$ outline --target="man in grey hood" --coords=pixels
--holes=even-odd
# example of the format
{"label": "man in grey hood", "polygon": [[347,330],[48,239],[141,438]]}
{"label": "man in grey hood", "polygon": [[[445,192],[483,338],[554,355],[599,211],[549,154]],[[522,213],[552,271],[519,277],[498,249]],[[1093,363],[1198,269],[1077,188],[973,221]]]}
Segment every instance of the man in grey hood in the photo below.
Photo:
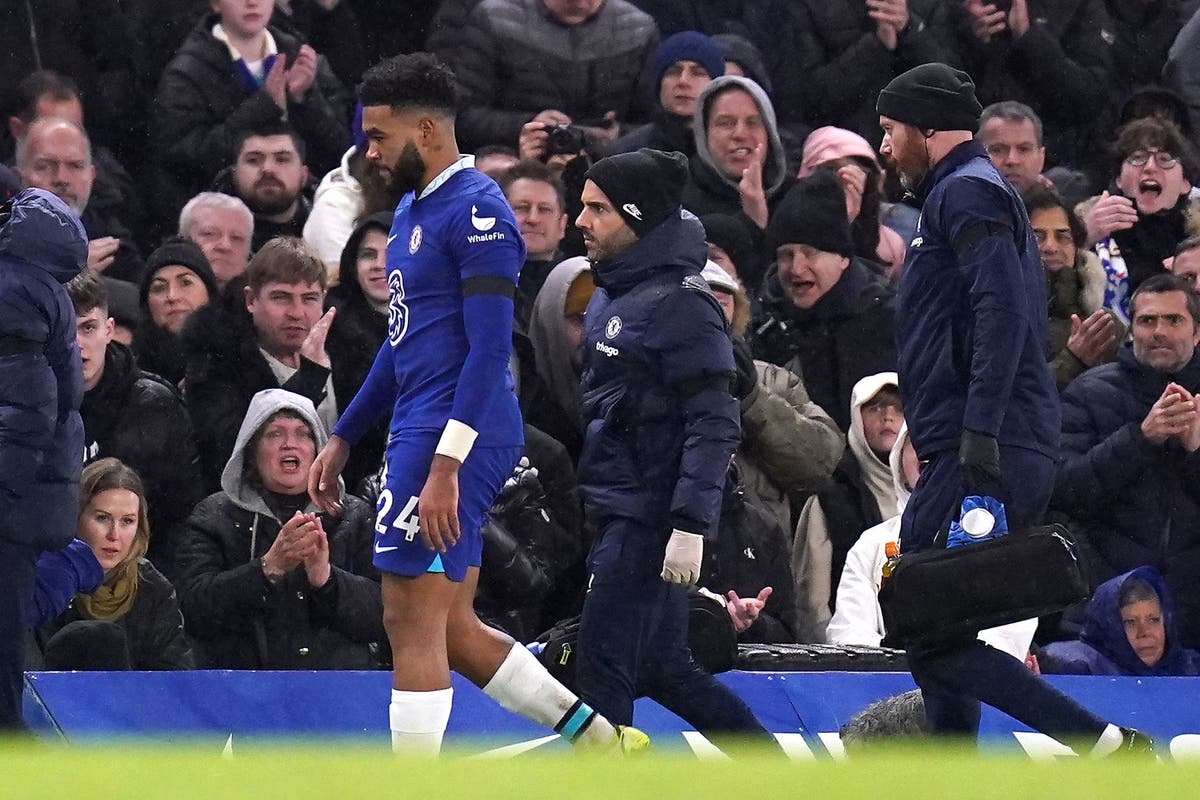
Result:
{"label": "man in grey hood", "polygon": [[197,644],[199,667],[231,669],[367,669],[381,667],[380,654],[387,654],[378,571],[372,566],[373,510],[362,500],[345,494],[339,516],[317,514],[307,494],[308,469],[328,437],[310,399],[275,387],[255,393],[239,430],[234,450],[221,475],[222,490],[200,502],[191,515],[178,553],[179,591],[188,629]]}
{"label": "man in grey hood", "polygon": [[756,245],[760,243],[771,212],[794,182],[787,169],[785,151],[781,142],[774,109],[764,90],[751,79],[727,74],[710,82],[699,95],[692,127],[696,143],[696,156],[690,160],[689,179],[683,193],[683,206],[697,216],[714,213],[738,215],[756,235]]}
{"label": "man in grey hood", "polygon": [[526,421],[561,441],[576,462],[582,446],[582,435],[580,406],[581,354],[580,346],[583,328],[583,313],[595,288],[588,259],[580,255],[561,262],[551,271],[536,298],[531,316],[529,335],[533,346],[537,372],[544,391],[537,397],[529,395],[522,386],[522,411]]}

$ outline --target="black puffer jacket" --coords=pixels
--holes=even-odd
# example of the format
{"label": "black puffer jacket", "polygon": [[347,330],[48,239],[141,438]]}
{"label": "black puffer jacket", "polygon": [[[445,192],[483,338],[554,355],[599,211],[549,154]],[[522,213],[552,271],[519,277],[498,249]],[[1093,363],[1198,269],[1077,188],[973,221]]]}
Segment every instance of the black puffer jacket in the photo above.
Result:
{"label": "black puffer jacket", "polygon": [[[138,589],[133,603],[127,614],[114,622],[125,632],[129,650],[131,668],[135,670],[185,670],[194,668],[195,664],[190,644],[184,631],[184,623],[175,589],[171,582],[145,558],[138,563]],[[63,614],[39,628],[34,635],[38,650],[42,652],[53,635],[70,623],[90,618],[82,614],[77,604],[73,602]]]}
{"label": "black puffer jacket", "polygon": [[950,60],[953,49],[948,4],[932,0],[908,0],[909,24],[894,50],[887,50],[876,34],[876,24],[869,18],[867,5],[859,0],[803,0],[795,6],[801,60],[785,84],[776,87],[780,105],[786,107],[799,103],[813,125],[833,125],[855,131],[876,145],[881,137],[875,105],[879,93],[894,76],[922,63]]}
{"label": "black puffer jacket", "polygon": [[1128,347],[1119,352],[1118,361],[1096,367],[1075,378],[1062,395],[1062,448],[1052,507],[1071,516],[1090,546],[1095,580],[1100,583],[1137,566],[1150,565],[1161,571],[1176,599],[1184,646],[1200,646],[1200,524],[1200,453],[1188,454],[1174,440],[1160,446],[1150,443],[1141,435],[1140,424],[1171,380],[1193,393],[1200,390],[1200,352],[1176,375],[1167,375],[1141,367]]}
{"label": "black puffer jacket", "polygon": [[200,473],[200,463],[190,416],[177,389],[157,376],[138,369],[129,347],[112,341],[107,348],[103,375],[96,386],[84,394],[81,410],[84,426],[87,460],[108,457],[117,458],[137,472],[145,485],[151,530],[149,556],[156,566],[169,576],[175,576],[174,555],[179,525],[204,495]]}
{"label": "black puffer jacket", "polygon": [[[531,637],[581,608],[586,582],[584,559],[588,549],[583,536],[582,510],[575,473],[564,447],[546,434],[529,425],[524,425],[525,455],[539,474],[524,473],[507,484],[494,503],[490,513],[516,541],[534,569],[523,579],[517,559],[511,559],[512,568],[502,580],[513,586],[522,586],[521,594],[530,599],[524,603],[516,602],[515,593],[491,592],[492,608],[515,609],[525,625],[524,635]],[[485,530],[484,571],[495,576],[498,570],[489,570],[489,549],[493,563],[506,560],[499,541],[489,541]],[[479,594],[476,599],[476,610],[483,614],[485,580],[481,578]],[[540,578],[547,584],[539,591],[536,584]]]}
{"label": "black puffer jacket", "polygon": [[850,397],[855,384],[865,376],[897,369],[894,293],[863,260],[854,257],[839,281],[812,308],[805,310],[795,306],[780,285],[776,267],[772,266],[764,282],[763,299],[764,313],[751,323],[751,346],[756,358],[785,367],[801,377],[812,400],[834,419],[844,432],[849,428]]}
{"label": "black puffer jacket", "polygon": [[[166,67],[157,91],[153,111],[153,149],[158,167],[163,171],[163,188],[172,191],[170,208],[178,208],[190,197],[209,185],[219,171],[233,162],[235,141],[240,130],[285,119],[300,133],[307,146],[306,162],[315,174],[322,175],[337,166],[349,143],[350,108],[348,95],[323,58],[319,59],[317,78],[301,103],[289,102],[285,114],[262,88],[250,92],[236,72],[227,46],[211,35],[218,16],[209,14],[198,24]],[[281,54],[291,58],[299,51],[300,42],[276,29],[269,29]]]}
{"label": "black puffer jacket", "polygon": [[301,566],[272,586],[263,575],[260,561],[280,531],[281,523],[271,515],[242,509],[223,491],[201,501],[187,522],[187,535],[179,550],[180,579],[179,586],[188,631],[196,643],[198,665],[207,669],[378,669],[387,653],[378,574],[372,563],[374,510],[354,496],[347,496],[342,516],[324,518],[332,568],[329,583],[317,590],[312,589]]}
{"label": "black puffer jacket", "polygon": [[1105,163],[1106,143],[1098,138],[1109,103],[1120,98],[1112,92],[1113,64],[1113,34],[1103,0],[1028,0],[1031,29],[1016,42],[1006,33],[983,45],[971,32],[969,19],[961,3],[948,3],[956,34],[958,57],[975,82],[978,99],[984,106],[1003,100],[1017,100],[1032,106],[1043,119],[1048,166],[1063,164],[1092,168]]}
{"label": "black puffer jacket", "polygon": [[542,110],[557,109],[578,122],[597,119],[612,110],[621,122],[644,122],[651,107],[651,93],[644,84],[647,64],[660,40],[652,19],[625,0],[607,0],[593,17],[575,26],[565,26],[550,15],[543,0],[484,0],[469,15],[462,45],[446,53],[462,88],[462,108],[457,121],[463,147],[470,149],[489,144],[516,145],[522,125]]}

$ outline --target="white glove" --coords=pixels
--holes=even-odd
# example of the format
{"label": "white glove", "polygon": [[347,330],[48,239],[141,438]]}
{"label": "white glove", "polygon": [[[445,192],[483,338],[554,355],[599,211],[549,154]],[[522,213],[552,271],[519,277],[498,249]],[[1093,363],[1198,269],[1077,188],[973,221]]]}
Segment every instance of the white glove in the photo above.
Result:
{"label": "white glove", "polygon": [[685,585],[692,585],[698,582],[703,551],[703,536],[674,529],[666,547],[661,578],[669,583]]}

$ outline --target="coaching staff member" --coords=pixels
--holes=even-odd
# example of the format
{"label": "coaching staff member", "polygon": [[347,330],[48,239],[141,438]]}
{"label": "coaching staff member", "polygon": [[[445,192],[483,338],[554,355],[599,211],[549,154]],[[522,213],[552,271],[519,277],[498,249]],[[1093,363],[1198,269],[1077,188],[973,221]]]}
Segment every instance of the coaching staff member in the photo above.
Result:
{"label": "coaching staff member", "polygon": [[[972,139],[982,110],[969,75],[941,63],[919,65],[892,80],[881,92],[876,105],[884,135],[880,150],[923,206],[898,289],[896,317],[899,381],[908,429],[924,468],[900,524],[902,552],[917,552],[946,545],[942,532],[957,512],[964,494],[989,494],[1004,500],[1011,530],[1038,524],[1053,488],[1061,419],[1055,388],[1044,354],[1046,309],[1043,267],[1020,196],[991,164],[982,146]],[[976,736],[982,701],[1051,736],[1102,755],[1122,749],[1150,749],[1146,735],[1106,723],[1033,674],[1020,661],[971,637],[910,649],[910,669],[922,692],[931,729],[940,734]]]}

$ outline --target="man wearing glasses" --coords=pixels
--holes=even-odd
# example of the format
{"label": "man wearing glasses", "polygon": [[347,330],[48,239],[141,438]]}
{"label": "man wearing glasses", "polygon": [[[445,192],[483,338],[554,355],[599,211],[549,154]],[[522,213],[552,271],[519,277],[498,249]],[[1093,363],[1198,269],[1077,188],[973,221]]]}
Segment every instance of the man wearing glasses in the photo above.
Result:
{"label": "man wearing glasses", "polygon": [[1086,223],[1088,244],[1099,256],[1106,273],[1105,306],[1114,310],[1125,325],[1129,323],[1128,299],[1146,279],[1165,272],[1163,260],[1172,257],[1181,241],[1200,230],[1200,205],[1188,199],[1193,184],[1200,180],[1200,165],[1189,143],[1171,122],[1154,117],[1131,121],[1119,132],[1116,150],[1118,160],[1113,189],[1079,206],[1077,212]]}

